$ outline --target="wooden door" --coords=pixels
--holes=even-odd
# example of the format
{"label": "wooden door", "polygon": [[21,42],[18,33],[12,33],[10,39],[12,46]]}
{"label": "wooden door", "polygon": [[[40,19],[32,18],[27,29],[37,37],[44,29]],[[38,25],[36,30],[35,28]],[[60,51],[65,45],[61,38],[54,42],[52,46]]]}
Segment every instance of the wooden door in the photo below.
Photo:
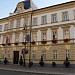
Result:
{"label": "wooden door", "polygon": [[19,51],[14,51],[13,54],[13,62],[14,64],[18,64],[19,58]]}

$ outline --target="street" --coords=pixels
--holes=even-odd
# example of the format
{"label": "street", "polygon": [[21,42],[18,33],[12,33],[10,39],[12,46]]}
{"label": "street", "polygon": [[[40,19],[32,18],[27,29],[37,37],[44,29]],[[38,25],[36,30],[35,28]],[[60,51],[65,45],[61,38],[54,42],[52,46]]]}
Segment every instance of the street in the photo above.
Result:
{"label": "street", "polygon": [[0,69],[0,75],[58,75],[56,74],[43,74],[35,73],[31,73],[27,72],[29,73],[25,72],[15,71],[4,70]]}

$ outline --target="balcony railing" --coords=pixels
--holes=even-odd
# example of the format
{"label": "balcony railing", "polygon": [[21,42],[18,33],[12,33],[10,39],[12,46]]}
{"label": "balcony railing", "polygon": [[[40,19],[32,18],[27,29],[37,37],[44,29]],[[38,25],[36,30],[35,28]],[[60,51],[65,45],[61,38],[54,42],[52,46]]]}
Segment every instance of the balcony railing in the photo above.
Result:
{"label": "balcony railing", "polygon": [[[32,42],[34,41],[31,42],[33,46],[34,45],[43,45],[56,44],[71,44],[75,43],[75,38],[71,38],[73,39],[69,39],[69,40],[65,42],[64,39],[60,39],[56,41],[51,40],[47,40],[45,44],[41,43],[43,41],[38,41]],[[17,46],[21,44],[24,45],[30,43],[28,42],[24,43],[26,42],[18,42],[18,44],[17,44],[14,42],[15,43],[10,43],[10,45],[8,43],[7,45],[11,46],[13,45],[11,44],[18,45]],[[0,45],[5,46],[7,46],[5,45],[7,44],[4,43],[0,44]],[[54,44],[54,42],[55,42],[55,43]]]}

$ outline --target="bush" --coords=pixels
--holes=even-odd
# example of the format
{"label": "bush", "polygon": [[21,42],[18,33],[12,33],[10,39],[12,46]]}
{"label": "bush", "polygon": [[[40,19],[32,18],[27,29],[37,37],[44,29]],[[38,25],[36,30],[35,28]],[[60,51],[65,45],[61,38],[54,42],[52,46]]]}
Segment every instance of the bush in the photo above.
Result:
{"label": "bush", "polygon": [[23,64],[23,60],[21,55],[20,57],[19,63],[22,67]]}
{"label": "bush", "polygon": [[52,62],[52,66],[55,67],[56,65],[56,63],[54,62]]}
{"label": "bush", "polygon": [[43,55],[41,55],[41,58],[39,63],[41,67],[42,66],[43,68],[44,64],[43,59]]}
{"label": "bush", "polygon": [[4,62],[5,66],[8,62],[8,61],[6,57],[5,56]]}
{"label": "bush", "polygon": [[33,62],[30,61],[29,63],[29,67],[32,67],[33,63]]}
{"label": "bush", "polygon": [[64,65],[67,67],[71,66],[70,65],[70,63],[67,57],[66,58],[65,62],[64,60]]}

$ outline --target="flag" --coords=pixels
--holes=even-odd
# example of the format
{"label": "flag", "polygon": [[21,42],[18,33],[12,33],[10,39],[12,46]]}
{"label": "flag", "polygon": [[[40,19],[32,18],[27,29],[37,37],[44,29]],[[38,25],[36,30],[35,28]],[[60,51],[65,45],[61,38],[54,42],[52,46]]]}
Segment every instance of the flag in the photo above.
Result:
{"label": "flag", "polygon": [[6,45],[8,42],[8,35],[6,38]]}
{"label": "flag", "polygon": [[27,34],[25,40],[28,41],[30,40],[30,36],[28,35]]}

